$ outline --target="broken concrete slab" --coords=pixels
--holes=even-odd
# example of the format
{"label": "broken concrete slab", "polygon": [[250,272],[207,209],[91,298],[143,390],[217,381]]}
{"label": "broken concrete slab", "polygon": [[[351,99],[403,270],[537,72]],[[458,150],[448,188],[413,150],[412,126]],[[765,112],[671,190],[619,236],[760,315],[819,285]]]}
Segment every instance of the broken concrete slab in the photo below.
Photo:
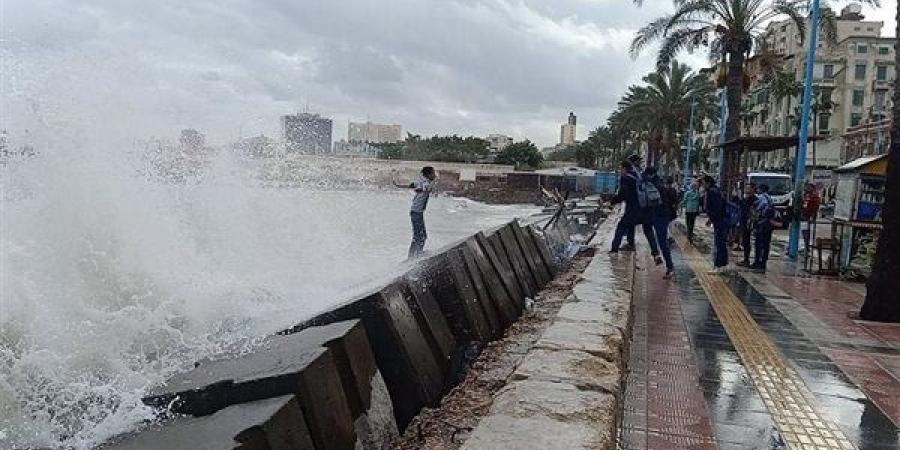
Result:
{"label": "broken concrete slab", "polygon": [[536,248],[532,239],[526,236],[525,232],[516,221],[509,226],[522,252],[528,266],[539,287],[545,286],[553,278],[544,264],[542,259]]}
{"label": "broken concrete slab", "polygon": [[554,350],[534,348],[525,358],[512,376],[512,380],[526,380],[560,382],[571,383],[580,389],[619,394],[622,380],[622,369],[616,363],[580,350]]}
{"label": "broken concrete slab", "polygon": [[336,333],[322,333],[317,341],[310,334],[298,333],[290,335],[270,337],[254,352],[234,358],[202,361],[195,369],[175,376],[153,391],[145,400],[148,405],[170,408],[173,412],[198,416],[210,414],[224,407],[283,395],[296,394],[304,412],[316,448],[336,450],[352,446],[356,439],[353,428],[354,421],[333,354],[323,347],[323,339],[340,336]]}
{"label": "broken concrete slab", "polygon": [[499,252],[495,245],[499,238],[491,239],[483,233],[479,232],[475,237],[481,248],[499,276],[516,311],[516,318],[520,314],[524,307],[524,301],[525,295],[521,288],[504,250],[501,247]]}
{"label": "broken concrete slab", "polygon": [[306,425],[301,407],[294,396],[286,395],[228,407],[208,416],[200,417],[181,417],[151,426],[138,432],[119,437],[99,447],[103,450],[275,450],[317,450]]}

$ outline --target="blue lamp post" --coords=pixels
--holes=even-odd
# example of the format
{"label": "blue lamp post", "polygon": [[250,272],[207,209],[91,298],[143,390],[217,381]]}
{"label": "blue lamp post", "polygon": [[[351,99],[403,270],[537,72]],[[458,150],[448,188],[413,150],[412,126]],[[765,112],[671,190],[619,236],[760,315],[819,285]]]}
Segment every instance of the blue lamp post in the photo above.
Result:
{"label": "blue lamp post", "polygon": [[810,23],[810,35],[806,61],[801,118],[798,147],[794,173],[794,191],[793,208],[795,212],[791,223],[787,253],[789,258],[793,259],[797,257],[799,245],[800,231],[800,216],[796,213],[802,201],[802,195],[805,177],[805,171],[810,114],[812,102],[812,84],[814,73],[815,58],[818,34],[820,13],[820,0],[811,0]]}

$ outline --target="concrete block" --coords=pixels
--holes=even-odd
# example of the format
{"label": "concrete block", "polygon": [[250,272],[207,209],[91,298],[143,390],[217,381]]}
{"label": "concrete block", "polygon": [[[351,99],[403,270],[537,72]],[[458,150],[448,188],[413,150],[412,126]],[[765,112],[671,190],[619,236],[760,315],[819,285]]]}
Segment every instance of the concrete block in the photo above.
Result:
{"label": "concrete block", "polygon": [[482,276],[479,266],[475,260],[475,256],[468,245],[463,245],[458,249],[461,255],[475,291],[479,300],[480,305],[490,331],[491,337],[495,338],[502,334],[505,328],[500,319],[500,313],[487,287],[487,283]]}
{"label": "concrete block", "polygon": [[532,226],[525,227],[526,234],[530,236],[551,276],[555,276],[559,270],[559,266],[551,251],[548,243],[544,237]]}
{"label": "concrete block", "polygon": [[519,261],[509,255],[502,241],[502,237],[498,229],[492,233],[486,235],[487,241],[493,248],[508,271],[512,273],[512,277],[518,287],[518,291],[522,296],[523,306],[525,297],[534,297],[535,293],[524,274],[521,274],[523,268],[518,266]]}
{"label": "concrete block", "polygon": [[315,446],[305,422],[302,409],[294,396],[286,395],[228,407],[208,416],[200,417],[182,417],[151,426],[141,431],[116,438],[98,448],[104,450],[314,450],[320,448]]}
{"label": "concrete block", "polygon": [[514,236],[519,245],[528,266],[539,287],[543,288],[552,278],[536,248],[532,239],[526,236],[524,231],[517,222],[513,222],[510,226]]}
{"label": "concrete block", "polygon": [[535,347],[552,350],[579,350],[614,362],[623,361],[624,341],[622,331],[614,327],[605,325],[557,321],[547,328],[541,338],[536,342]]}
{"label": "concrete block", "polygon": [[630,320],[630,309],[628,305],[617,302],[583,301],[577,301],[564,304],[557,313],[557,321],[584,322],[612,326],[624,332]]}
{"label": "concrete block", "polygon": [[495,245],[500,240],[496,238],[492,240],[488,238],[485,234],[479,232],[475,237],[479,245],[490,263],[499,276],[511,302],[515,310],[515,318],[523,311],[525,295],[520,288],[518,280],[512,270],[508,259],[501,246],[499,253]]}
{"label": "concrete block", "polygon": [[497,313],[500,326],[504,329],[515,321],[519,315],[519,311],[516,305],[510,297],[506,289],[501,275],[490,262],[488,257],[475,237],[465,240],[467,250],[467,254],[475,264],[483,282],[487,290],[492,304]]}
{"label": "concrete block", "polygon": [[512,376],[512,380],[523,380],[561,382],[572,384],[580,389],[611,393],[621,392],[622,373],[621,368],[615,363],[580,350],[551,350],[538,348],[531,351],[525,358]]}
{"label": "concrete block", "polygon": [[448,372],[452,360],[457,350],[457,342],[443,314],[426,281],[413,274],[407,274],[405,280],[411,295],[409,305],[419,324],[423,334],[432,350],[437,361],[444,373]]}
{"label": "concrete block", "polygon": [[423,263],[425,270],[428,275],[426,279],[430,289],[447,320],[448,324],[456,339],[458,344],[462,344],[474,341],[485,342],[490,341],[493,335],[481,304],[481,300],[476,291],[462,255],[458,245],[453,248],[447,249]]}
{"label": "concrete block", "polygon": [[199,416],[210,414],[224,407],[283,395],[296,394],[303,410],[312,438],[318,449],[342,449],[354,446],[355,439],[353,420],[333,356],[329,351],[321,346],[324,342],[311,340],[301,332],[291,335],[270,337],[254,352],[236,358],[201,361],[194,370],[177,375],[152,392],[145,400],[147,404],[158,407],[169,405],[174,412]]}
{"label": "concrete block", "polygon": [[432,331],[427,324],[420,322],[410,305],[411,293],[402,280],[391,283],[378,291],[363,296],[323,315],[317,317],[307,324],[313,324],[358,318],[362,321],[378,367],[390,393],[398,426],[402,430],[423,407],[437,405],[444,390],[445,373],[439,361],[441,357],[435,354],[426,336],[426,330]]}
{"label": "concrete block", "polygon": [[600,446],[599,440],[595,437],[598,432],[578,423],[568,423],[544,416],[518,418],[498,414],[485,417],[479,424],[460,450],[544,450],[555,449],[578,450],[613,450],[616,446],[608,447]]}
{"label": "concrete block", "polygon": [[526,259],[513,233],[511,224],[510,224],[499,229],[495,234],[498,234],[516,275],[523,283],[523,291],[533,298],[539,291],[538,283],[528,266]]}

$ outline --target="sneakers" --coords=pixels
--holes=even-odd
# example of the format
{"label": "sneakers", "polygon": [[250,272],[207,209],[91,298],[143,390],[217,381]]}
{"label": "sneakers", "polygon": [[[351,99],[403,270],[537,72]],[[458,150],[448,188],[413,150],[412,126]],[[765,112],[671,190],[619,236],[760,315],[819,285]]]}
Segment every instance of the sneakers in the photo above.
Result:
{"label": "sneakers", "polygon": [[619,248],[622,251],[635,251],[635,246],[632,244],[627,244]]}
{"label": "sneakers", "polygon": [[721,267],[716,267],[706,273],[711,274],[715,274],[719,275],[721,274],[725,274],[729,272],[729,271],[726,265]]}
{"label": "sneakers", "polygon": [[750,265],[749,261],[740,261],[736,263],[736,265],[742,267],[749,268],[751,264]]}
{"label": "sneakers", "polygon": [[761,273],[765,273],[767,268],[763,265],[759,264],[754,264],[750,266],[750,269],[754,271],[755,272]]}
{"label": "sneakers", "polygon": [[657,255],[658,256],[654,256],[654,261],[657,266],[662,264],[663,262],[663,260],[661,256]]}
{"label": "sneakers", "polygon": [[608,251],[608,254],[618,254],[619,252],[620,251],[616,249],[612,249]]}
{"label": "sneakers", "polygon": [[667,270],[663,277],[663,279],[668,280],[672,279],[674,276],[674,271],[672,270]]}

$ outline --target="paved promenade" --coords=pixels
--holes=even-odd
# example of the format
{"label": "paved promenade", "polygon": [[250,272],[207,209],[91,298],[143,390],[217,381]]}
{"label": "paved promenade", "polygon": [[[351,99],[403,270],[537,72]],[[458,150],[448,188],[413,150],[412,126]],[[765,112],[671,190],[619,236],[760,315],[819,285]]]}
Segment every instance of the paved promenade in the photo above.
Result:
{"label": "paved promenade", "polygon": [[646,245],[638,250],[634,290],[634,322],[619,448],[623,450],[730,449],[794,449],[805,450],[846,449],[900,449],[900,326],[856,321],[846,315],[860,308],[864,293],[860,286],[832,280],[792,276],[789,265],[776,261],[768,275],[742,272],[724,276],[707,274],[709,257],[690,247],[680,234],[674,251],[676,278],[670,281],[662,280],[663,269],[656,267],[646,253]]}

